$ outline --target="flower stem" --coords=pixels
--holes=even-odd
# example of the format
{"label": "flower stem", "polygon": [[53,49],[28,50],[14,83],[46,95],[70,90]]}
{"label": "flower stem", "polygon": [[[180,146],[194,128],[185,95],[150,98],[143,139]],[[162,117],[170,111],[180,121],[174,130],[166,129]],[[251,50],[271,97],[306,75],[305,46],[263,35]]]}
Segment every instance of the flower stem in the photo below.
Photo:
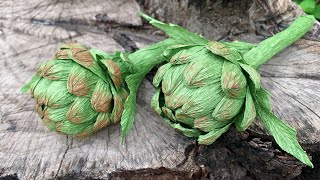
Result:
{"label": "flower stem", "polygon": [[299,39],[314,26],[314,24],[316,21],[314,17],[310,15],[306,15],[308,16],[301,16],[294,20],[292,24],[286,29],[284,31],[280,32],[273,36],[261,42],[260,42],[258,46],[252,49],[243,56],[244,61],[248,64],[255,68],[257,68],[269,60],[275,55],[280,52],[287,47],[291,45],[291,44]]}

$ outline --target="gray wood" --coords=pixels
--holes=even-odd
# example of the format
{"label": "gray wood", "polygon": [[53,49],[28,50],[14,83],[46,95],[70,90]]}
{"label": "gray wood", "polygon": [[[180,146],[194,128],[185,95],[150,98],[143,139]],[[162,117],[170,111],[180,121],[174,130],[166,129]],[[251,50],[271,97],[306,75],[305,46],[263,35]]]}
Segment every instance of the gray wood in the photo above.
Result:
{"label": "gray wood", "polygon": [[[128,25],[140,25],[141,19],[134,15],[140,8],[134,0],[107,1],[43,1],[10,1],[0,1],[0,178],[39,179],[57,178],[62,179],[81,178],[124,179],[186,179],[190,178],[233,179],[254,178],[263,179],[300,177],[310,179],[319,176],[319,166],[314,169],[306,168],[295,159],[279,149],[258,122],[246,132],[240,133],[236,132],[234,127],[210,146],[197,145],[193,139],[185,137],[172,129],[152,111],[149,105],[150,99],[155,90],[147,80],[143,81],[138,97],[136,121],[124,144],[120,142],[120,125],[114,125],[104,129],[90,137],[81,139],[54,133],[43,126],[34,109],[34,101],[29,95],[20,93],[21,86],[29,80],[40,63],[50,59],[63,42],[74,41],[112,53],[116,50],[125,50],[112,37],[112,32],[122,32],[134,40],[139,48],[159,39],[146,34],[142,31],[127,29]],[[320,42],[318,42],[317,25],[306,40],[300,40],[261,67],[262,83],[272,94],[272,106],[274,113],[297,129],[299,140],[315,163],[319,164],[320,144],[319,140],[320,132],[320,77]],[[257,42],[269,35],[267,29],[280,30],[301,11],[286,0],[283,4],[278,1],[263,7],[258,14],[248,12],[256,12],[260,1],[245,1],[223,4],[222,0],[214,2],[201,13],[208,11],[212,13],[204,16],[208,21],[187,19],[193,15],[195,19],[201,17],[200,7],[207,5],[192,1],[180,0],[181,11],[162,13],[173,19],[177,16],[184,17],[179,12],[189,12],[191,16],[185,16],[188,27],[194,30],[205,30],[209,33],[212,27],[217,29],[209,34],[202,33],[214,39],[236,39]],[[119,25],[108,34],[98,29],[93,25],[108,25],[116,22]],[[218,26],[207,22],[225,17]],[[262,20],[257,17],[278,17],[266,21]],[[146,7],[146,1],[139,0],[141,7]],[[259,23],[264,25],[271,28],[259,29]],[[149,4],[148,11],[158,4]],[[174,0],[169,3],[177,4],[178,0]],[[158,11],[153,12],[162,12],[158,5]],[[290,7],[295,7],[289,12]],[[223,32],[229,32],[226,36]]]}

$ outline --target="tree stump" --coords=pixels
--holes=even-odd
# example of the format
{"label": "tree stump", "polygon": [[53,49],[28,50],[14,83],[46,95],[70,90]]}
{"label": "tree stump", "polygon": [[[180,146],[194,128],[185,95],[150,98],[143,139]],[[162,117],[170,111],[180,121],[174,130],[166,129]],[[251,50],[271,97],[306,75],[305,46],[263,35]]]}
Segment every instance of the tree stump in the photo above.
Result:
{"label": "tree stump", "polygon": [[[20,89],[32,76],[41,62],[51,59],[58,47],[64,42],[73,41],[112,53],[117,50],[123,50],[128,48],[111,34],[115,32],[123,33],[134,41],[138,48],[161,39],[149,34],[148,26],[142,26],[142,21],[136,14],[140,9],[139,4],[133,0],[54,1],[34,0],[28,1],[6,0],[0,3],[0,129],[0,179],[179,179],[286,179],[294,177],[300,179],[317,179],[320,175],[320,64],[320,51],[319,24],[303,39],[298,41],[261,67],[262,83],[272,94],[272,106],[274,113],[289,124],[297,129],[300,143],[312,158],[315,168],[313,169],[306,167],[294,158],[280,150],[271,137],[265,133],[258,120],[248,131],[240,133],[233,127],[212,145],[208,146],[198,145],[194,139],[185,137],[171,128],[150,109],[150,98],[156,92],[148,80],[144,80],[140,88],[137,103],[137,113],[133,129],[127,137],[125,143],[121,144],[120,125],[110,126],[87,138],[80,139],[51,132],[43,125],[35,111],[33,98],[26,94],[21,94]],[[283,29],[302,11],[290,1],[229,1],[213,1],[173,0],[165,6],[160,5],[166,1],[149,1],[139,0],[140,6],[146,11],[163,20],[178,23],[211,39],[238,40],[257,42]],[[108,27],[108,32],[101,31],[100,27]],[[170,6],[171,2],[177,6]]]}

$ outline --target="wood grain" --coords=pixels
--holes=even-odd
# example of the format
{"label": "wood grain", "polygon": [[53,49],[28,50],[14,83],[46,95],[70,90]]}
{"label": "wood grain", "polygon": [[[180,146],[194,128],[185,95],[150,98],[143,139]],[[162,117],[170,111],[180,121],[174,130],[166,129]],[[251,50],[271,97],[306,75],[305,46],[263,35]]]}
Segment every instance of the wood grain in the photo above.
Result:
{"label": "wood grain", "polygon": [[[112,32],[106,33],[93,26],[99,23],[118,23],[120,27],[112,31],[125,33],[141,48],[147,44],[158,40],[142,31],[132,33],[127,27],[141,24],[140,18],[134,15],[140,8],[134,0],[124,1],[99,0],[87,1],[74,0],[56,1],[32,0],[27,3],[18,0],[10,1],[0,1],[0,178],[37,179],[86,179],[90,178],[109,179],[186,179],[194,178],[229,179],[267,178],[276,179],[298,177],[310,178],[319,176],[320,130],[320,52],[320,43],[315,32],[313,40],[300,40],[292,46],[288,48],[261,67],[262,83],[272,94],[272,107],[275,114],[297,129],[299,140],[312,158],[316,166],[313,170],[305,167],[295,159],[279,149],[271,137],[264,133],[263,129],[258,122],[248,130],[242,133],[236,132],[234,127],[210,146],[197,145],[194,139],[187,138],[172,129],[152,111],[149,105],[150,99],[155,91],[151,84],[146,79],[141,85],[138,96],[136,121],[124,144],[120,142],[120,125],[113,125],[88,138],[80,139],[54,133],[44,127],[34,108],[34,101],[29,95],[20,93],[21,86],[29,80],[41,62],[51,59],[58,47],[64,42],[74,41],[112,53],[116,50],[125,49],[112,38]],[[203,16],[209,20],[215,12],[226,17],[215,31],[211,31],[210,37],[226,39],[235,39],[258,42],[264,37],[251,32],[253,26],[247,27],[248,23],[253,22],[247,11],[253,4],[262,1],[247,1],[223,4],[223,1],[216,1],[214,5],[205,9],[213,13]],[[190,0],[190,4],[182,4],[187,1],[179,1],[184,13],[197,14],[193,17],[198,19],[202,4]],[[265,6],[269,11],[260,15],[274,16],[278,12],[271,9],[289,7],[287,3],[283,5],[275,3]],[[206,29],[209,34],[211,27],[216,27],[206,21],[200,21],[203,23],[193,24],[199,29]],[[242,16],[237,21],[233,21],[240,12]],[[234,8],[234,13],[226,13]],[[242,25],[236,30],[236,24]],[[168,17],[180,16],[177,10],[175,16]],[[219,7],[219,11],[211,10]],[[273,25],[281,26],[281,22]],[[226,37],[223,32],[229,32]],[[175,0],[170,3],[179,3]],[[143,5],[144,1],[138,0]]]}

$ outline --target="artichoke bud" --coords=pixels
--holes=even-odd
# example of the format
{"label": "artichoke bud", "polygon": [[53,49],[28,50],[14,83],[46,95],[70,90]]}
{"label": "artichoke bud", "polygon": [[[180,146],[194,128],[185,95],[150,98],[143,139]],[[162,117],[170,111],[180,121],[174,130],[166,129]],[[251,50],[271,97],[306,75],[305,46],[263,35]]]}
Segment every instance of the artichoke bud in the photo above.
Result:
{"label": "artichoke bud", "polygon": [[49,129],[66,134],[78,136],[87,136],[110,124],[119,122],[121,116],[123,111],[124,103],[129,94],[124,80],[125,76],[122,72],[129,73],[130,63],[127,59],[126,62],[120,57],[121,53],[114,55],[109,55],[101,51],[95,50],[88,50],[83,46],[75,43],[63,45],[55,55],[53,60],[42,63],[39,67],[36,74],[28,84],[23,88],[23,92],[28,90],[36,102],[36,110],[43,122]]}
{"label": "artichoke bud", "polygon": [[[189,131],[197,132],[197,136],[200,143],[211,143],[229,128],[231,123],[237,119],[238,128],[244,130],[250,125],[256,116],[253,111],[255,111],[253,103],[249,96],[250,94],[247,81],[251,81],[250,76],[258,76],[255,70],[248,65],[244,64],[240,65],[242,57],[240,51],[218,42],[210,42],[206,45],[179,45],[171,47],[164,51],[164,55],[169,62],[160,67],[153,80],[153,84],[158,90],[152,99],[152,108],[168,122],[173,127],[185,134],[190,134]],[[255,82],[258,86],[261,82]]]}

